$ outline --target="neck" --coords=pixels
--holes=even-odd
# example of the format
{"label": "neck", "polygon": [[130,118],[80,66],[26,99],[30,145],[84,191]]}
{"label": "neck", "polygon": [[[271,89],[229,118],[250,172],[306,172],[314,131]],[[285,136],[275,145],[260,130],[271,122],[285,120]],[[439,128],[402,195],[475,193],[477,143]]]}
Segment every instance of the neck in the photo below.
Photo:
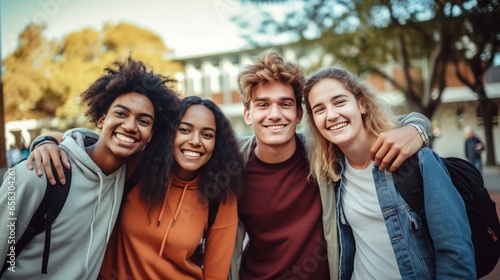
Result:
{"label": "neck", "polygon": [[296,138],[294,137],[289,141],[279,145],[268,145],[263,143],[257,139],[257,144],[255,148],[255,153],[258,158],[263,162],[272,164],[284,162],[293,156],[297,147]]}
{"label": "neck", "polygon": [[339,147],[344,154],[352,167],[356,169],[364,169],[368,166],[371,161],[370,154],[370,149],[376,139],[368,138],[361,139],[357,139],[353,141],[347,146]]}
{"label": "neck", "polygon": [[101,170],[105,175],[109,175],[114,172],[119,168],[125,163],[123,159],[117,157],[109,154],[109,149],[107,152],[101,147],[97,143],[91,146],[85,148],[87,153],[92,160]]}
{"label": "neck", "polygon": [[179,179],[186,181],[190,181],[194,179],[198,175],[199,171],[199,169],[194,171],[190,171],[182,169],[175,161],[174,166],[174,172]]}

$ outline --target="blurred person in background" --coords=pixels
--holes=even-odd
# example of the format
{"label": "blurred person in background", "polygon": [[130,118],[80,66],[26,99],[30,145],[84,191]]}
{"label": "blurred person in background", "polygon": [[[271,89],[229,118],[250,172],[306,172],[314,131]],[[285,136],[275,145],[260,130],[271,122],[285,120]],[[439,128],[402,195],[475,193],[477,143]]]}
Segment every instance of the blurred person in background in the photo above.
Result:
{"label": "blurred person in background", "polygon": [[20,161],[22,157],[21,154],[21,150],[13,144],[12,144],[6,154],[7,164],[7,165],[9,168],[14,166],[15,165]]}
{"label": "blurred person in background", "polygon": [[464,128],[465,144],[465,155],[467,160],[471,163],[482,173],[482,165],[481,154],[484,149],[484,146],[481,140],[477,137],[475,135],[474,131],[471,126],[467,126]]}

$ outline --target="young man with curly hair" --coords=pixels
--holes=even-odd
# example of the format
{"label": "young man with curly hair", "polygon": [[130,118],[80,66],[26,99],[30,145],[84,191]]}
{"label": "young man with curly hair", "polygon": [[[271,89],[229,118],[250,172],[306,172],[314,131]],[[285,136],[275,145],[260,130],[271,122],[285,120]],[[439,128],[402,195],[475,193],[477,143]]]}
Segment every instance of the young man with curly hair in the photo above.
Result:
{"label": "young man with curly hair", "polygon": [[[114,67],[105,68],[106,73],[96,80],[82,95],[83,99],[89,107],[85,115],[102,131],[96,143],[81,149],[78,140],[65,136],[60,146],[71,162],[72,183],[67,198],[61,211],[53,223],[50,236],[50,256],[45,274],[40,273],[45,244],[45,234],[35,235],[4,273],[1,279],[96,279],[104,256],[105,249],[119,212],[126,176],[125,162],[139,153],[146,155],[140,158],[139,168],[148,184],[166,184],[169,180],[169,174],[165,170],[154,169],[155,165],[172,165],[167,156],[172,154],[172,146],[164,143],[165,138],[171,139],[173,132],[171,120],[179,115],[179,102],[176,94],[165,85],[170,80],[148,70],[142,62],[130,59],[125,62],[117,62]],[[27,164],[22,162],[7,171],[0,192],[0,217],[2,221],[14,221],[11,227],[4,226],[0,231],[0,257],[13,252],[16,244],[27,229],[28,225],[44,196],[47,185],[46,176],[40,176],[29,170]],[[15,204],[7,204],[13,197]]]}

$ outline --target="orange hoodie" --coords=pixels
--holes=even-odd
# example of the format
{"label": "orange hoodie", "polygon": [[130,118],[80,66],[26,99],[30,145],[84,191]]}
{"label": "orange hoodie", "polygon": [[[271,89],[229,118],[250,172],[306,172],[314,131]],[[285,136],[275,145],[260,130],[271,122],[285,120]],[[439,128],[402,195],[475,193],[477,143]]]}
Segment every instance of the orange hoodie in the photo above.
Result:
{"label": "orange hoodie", "polygon": [[227,279],[234,245],[238,220],[236,200],[220,204],[215,221],[207,235],[205,254],[204,270],[188,260],[195,250],[207,226],[208,216],[208,206],[201,202],[197,190],[199,182],[199,177],[189,182],[180,179],[174,176],[166,197],[161,208],[151,213],[149,221],[147,215],[147,208],[139,200],[139,194],[141,186],[137,186],[129,193],[121,211],[120,216],[107,248],[99,279],[173,279],[177,280],[188,279]]}

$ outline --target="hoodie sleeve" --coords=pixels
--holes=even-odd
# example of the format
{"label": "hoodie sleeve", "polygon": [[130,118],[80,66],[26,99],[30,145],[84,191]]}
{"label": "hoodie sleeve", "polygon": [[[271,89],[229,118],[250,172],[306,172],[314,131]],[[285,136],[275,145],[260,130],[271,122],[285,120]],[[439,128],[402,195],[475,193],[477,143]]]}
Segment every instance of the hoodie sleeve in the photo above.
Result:
{"label": "hoodie sleeve", "polygon": [[38,177],[36,173],[27,169],[27,166],[23,161],[14,167],[8,169],[4,176],[2,184],[0,188],[0,219],[3,223],[0,227],[0,254],[3,259],[7,254],[11,254],[9,266],[15,266],[16,262],[16,256],[12,254],[14,253],[16,243],[25,231],[31,219],[42,199],[45,192],[47,182],[45,176]]}
{"label": "hoodie sleeve", "polygon": [[85,148],[83,147],[89,146],[97,142],[99,135],[93,131],[86,128],[75,128],[69,130],[65,132],[63,136],[63,141],[65,137],[72,137],[80,147]]}
{"label": "hoodie sleeve", "polygon": [[405,115],[401,115],[397,118],[400,124],[403,126],[411,125],[416,127],[416,129],[420,132],[423,139],[424,143],[428,144],[431,134],[432,136],[432,125],[430,121],[427,117],[420,113],[415,112],[411,112],[411,113]]}

